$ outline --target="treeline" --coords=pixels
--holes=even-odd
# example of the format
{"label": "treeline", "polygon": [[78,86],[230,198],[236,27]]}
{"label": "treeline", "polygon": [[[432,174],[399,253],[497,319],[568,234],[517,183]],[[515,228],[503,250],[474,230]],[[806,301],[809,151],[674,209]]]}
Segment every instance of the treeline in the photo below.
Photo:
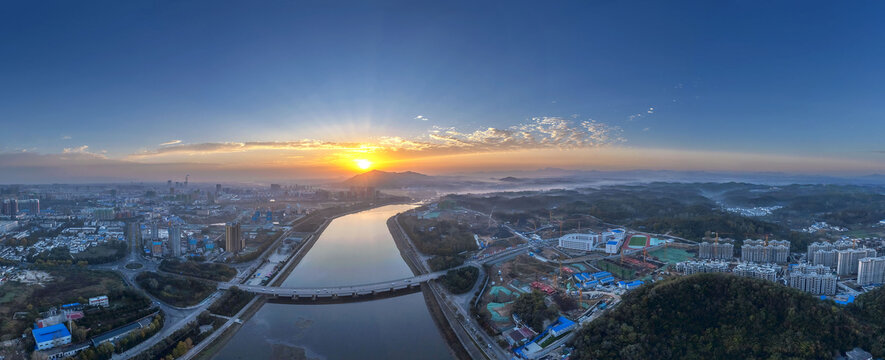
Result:
{"label": "treeline", "polygon": [[236,287],[231,287],[208,308],[208,311],[212,313],[230,317],[233,316],[241,310],[254,296],[253,294],[242,290]]}
{"label": "treeline", "polygon": [[[89,308],[84,311],[85,317],[76,321],[80,331],[71,331],[76,342],[85,340],[89,338],[125,325],[147,316],[155,311],[149,298],[139,291],[129,288],[115,290],[107,294],[110,306]],[[81,299],[81,303],[86,303],[86,299]]]}
{"label": "treeline", "polygon": [[73,255],[75,261],[85,261],[90,265],[107,263],[117,261],[126,255],[128,250],[127,242],[114,240],[85,249],[84,251]]}
{"label": "treeline", "polygon": [[[831,302],[826,302],[806,293],[771,282],[734,276],[730,274],[699,274],[661,281],[626,294],[621,304],[615,309],[584,327],[575,339],[575,359],[788,359],[813,359],[833,358],[835,351],[845,351],[857,346],[871,349],[874,333],[870,325]],[[875,355],[883,356],[880,345]]]}
{"label": "treeline", "polygon": [[476,250],[477,248],[473,235],[466,225],[459,224],[455,222],[446,220],[427,220],[419,219],[414,216],[400,216],[399,221],[404,230],[420,252],[431,255],[448,256],[453,256],[462,252]]}
{"label": "treeline", "polygon": [[465,259],[463,256],[457,255],[452,256],[435,256],[429,259],[427,262],[431,270],[435,272],[455,267],[460,266],[464,263]]}
{"label": "treeline", "polygon": [[166,272],[202,278],[214,281],[228,281],[236,275],[236,270],[224,264],[212,263],[202,263],[194,261],[163,260],[159,266],[159,269]]}
{"label": "treeline", "polygon": [[885,357],[885,286],[881,286],[876,289],[863,294],[857,297],[854,303],[849,306],[850,311],[859,319],[867,320],[875,330],[870,331],[873,336],[869,350],[876,356],[880,358]]}
{"label": "treeline", "polygon": [[164,275],[152,272],[141,272],[136,277],[136,281],[140,287],[152,295],[171,305],[179,307],[185,307],[195,305],[204,299],[216,290],[215,284],[207,281],[181,277]]}
{"label": "treeline", "polygon": [[88,348],[80,352],[76,355],[75,359],[80,360],[106,360],[111,358],[115,353],[120,354],[130,349],[158,332],[162,329],[164,322],[164,315],[161,310],[152,320],[150,324],[143,328],[134,330],[119,340],[115,343],[109,342],[102,343],[97,347]]}
{"label": "treeline", "polygon": [[472,289],[478,277],[479,272],[477,268],[470,266],[459,269],[448,271],[441,279],[448,290],[454,294],[462,294],[467,292]]}
{"label": "treeline", "polygon": [[131,358],[133,360],[146,360],[167,359],[172,360],[183,355],[195,345],[209,336],[211,332],[200,333],[199,326],[204,325],[215,324],[216,321],[206,310],[198,316],[196,321],[190,322],[183,327],[159,342],[150,348],[138,354]]}
{"label": "treeline", "polygon": [[548,306],[545,301],[545,295],[534,289],[531,293],[523,294],[513,303],[512,312],[524,323],[539,333],[544,329],[544,322],[555,319],[559,312],[555,305]]}
{"label": "treeline", "polygon": [[60,246],[29,257],[28,261],[43,265],[55,266],[58,265],[69,265],[73,264],[88,265],[102,264],[116,261],[125,256],[129,246],[125,242],[116,240],[90,247],[82,252],[75,254],[71,254],[67,246]]}

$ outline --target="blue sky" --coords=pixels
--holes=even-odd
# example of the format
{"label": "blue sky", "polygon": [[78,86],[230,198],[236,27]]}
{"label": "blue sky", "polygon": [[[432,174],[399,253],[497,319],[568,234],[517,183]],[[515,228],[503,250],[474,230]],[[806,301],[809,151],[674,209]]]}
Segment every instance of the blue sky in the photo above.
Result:
{"label": "blue sky", "polygon": [[539,116],[579,120],[591,119],[620,129],[624,147],[867,159],[875,165],[885,161],[880,136],[885,133],[885,111],[881,99],[885,89],[885,26],[881,20],[885,4],[880,2],[647,1],[505,2],[458,2],[388,1],[370,5],[344,2],[268,2],[164,1],[52,2],[14,1],[0,4],[0,122],[9,130],[0,134],[0,152],[60,153],[86,144],[91,152],[115,159],[158,148],[161,143],[179,139],[186,144],[313,139],[333,141],[368,141],[385,136],[420,138],[436,127],[464,130],[511,127]]}

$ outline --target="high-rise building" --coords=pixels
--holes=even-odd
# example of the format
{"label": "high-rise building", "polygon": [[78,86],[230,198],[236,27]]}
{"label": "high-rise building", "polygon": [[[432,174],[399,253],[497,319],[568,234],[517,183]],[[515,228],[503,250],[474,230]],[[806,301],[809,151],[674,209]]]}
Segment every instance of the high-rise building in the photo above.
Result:
{"label": "high-rise building", "polygon": [[814,252],[813,257],[809,259],[812,264],[817,265],[821,265],[826,266],[831,268],[835,268],[837,264],[837,252],[833,249],[828,250],[818,250]]}
{"label": "high-rise building", "polygon": [[829,273],[822,273],[818,269],[814,269],[814,265],[805,268],[797,267],[792,270],[788,279],[790,287],[814,294],[821,295],[835,295],[837,288],[837,277]]}
{"label": "high-rise building", "polygon": [[14,199],[8,199],[3,201],[2,208],[2,214],[4,215],[15,216],[18,212],[18,200]]}
{"label": "high-rise building", "polygon": [[245,240],[241,233],[241,228],[239,223],[227,223],[225,229],[225,250],[232,253],[236,253],[242,251],[245,247]]}
{"label": "high-rise building", "polygon": [[860,259],[868,257],[876,257],[876,250],[874,249],[862,248],[864,249],[849,249],[837,251],[837,274],[840,276],[846,276],[858,274],[858,264]]}
{"label": "high-rise building", "polygon": [[762,240],[754,240],[746,239],[741,248],[741,261],[745,262],[762,263],[786,263],[789,257],[790,242],[785,240],[772,240],[767,244]]}
{"label": "high-rise building", "polygon": [[25,200],[18,200],[18,210],[21,212],[26,212],[30,215],[34,216],[39,215],[40,211],[40,203],[39,199],[29,199]]}
{"label": "high-rise building", "polygon": [[220,184],[216,184],[215,187],[215,194],[216,196],[221,193],[222,187],[222,185]]}
{"label": "high-rise building", "polygon": [[170,229],[169,238],[169,242],[173,256],[181,256],[181,237],[182,233],[181,230],[181,226],[175,223]]}
{"label": "high-rise building", "polygon": [[814,255],[817,251],[825,251],[834,250],[835,246],[831,243],[827,242],[815,242],[808,245],[807,252],[807,261],[812,262]]}
{"label": "high-rise building", "polygon": [[159,240],[159,227],[158,223],[155,222],[151,224],[151,229],[150,236],[151,234],[151,239],[155,241]]}
{"label": "high-rise building", "polygon": [[700,242],[698,256],[701,259],[733,259],[734,246],[730,241],[732,239],[725,239],[719,242],[710,243],[709,241]]}
{"label": "high-rise building", "polygon": [[881,284],[885,283],[885,256],[881,257],[867,257],[859,260],[858,265],[858,272],[857,283],[862,286],[874,284]]}

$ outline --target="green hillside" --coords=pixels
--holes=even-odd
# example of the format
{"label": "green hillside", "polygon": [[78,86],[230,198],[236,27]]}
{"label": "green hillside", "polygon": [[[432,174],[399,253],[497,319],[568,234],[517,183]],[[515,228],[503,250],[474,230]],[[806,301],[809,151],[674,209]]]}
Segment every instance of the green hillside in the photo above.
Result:
{"label": "green hillside", "polygon": [[858,298],[858,306],[843,308],[830,301],[822,301],[813,296],[775,283],[723,274],[698,274],[664,281],[630,292],[616,309],[585,327],[575,339],[576,359],[831,359],[836,352],[860,346],[879,357],[883,356],[883,331],[885,320],[875,318],[882,313],[884,297],[882,289]]}

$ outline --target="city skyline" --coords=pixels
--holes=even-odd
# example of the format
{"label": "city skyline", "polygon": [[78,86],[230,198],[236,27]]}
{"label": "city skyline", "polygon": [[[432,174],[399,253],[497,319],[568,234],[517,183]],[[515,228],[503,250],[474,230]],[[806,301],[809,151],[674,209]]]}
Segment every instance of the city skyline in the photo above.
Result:
{"label": "city skyline", "polygon": [[677,6],[661,3],[621,4],[435,3],[334,4],[314,3],[231,4],[218,6],[203,2],[157,5],[113,3],[101,4],[4,3],[0,24],[7,45],[0,52],[0,118],[10,130],[0,135],[0,183],[162,180],[186,172],[206,180],[342,178],[366,170],[355,162],[368,159],[374,169],[442,174],[556,168],[583,170],[673,170],[800,173],[855,176],[885,172],[885,150],[877,136],[885,131],[877,96],[882,90],[884,50],[877,43],[885,32],[875,15],[883,4],[773,4],[684,2]]}

